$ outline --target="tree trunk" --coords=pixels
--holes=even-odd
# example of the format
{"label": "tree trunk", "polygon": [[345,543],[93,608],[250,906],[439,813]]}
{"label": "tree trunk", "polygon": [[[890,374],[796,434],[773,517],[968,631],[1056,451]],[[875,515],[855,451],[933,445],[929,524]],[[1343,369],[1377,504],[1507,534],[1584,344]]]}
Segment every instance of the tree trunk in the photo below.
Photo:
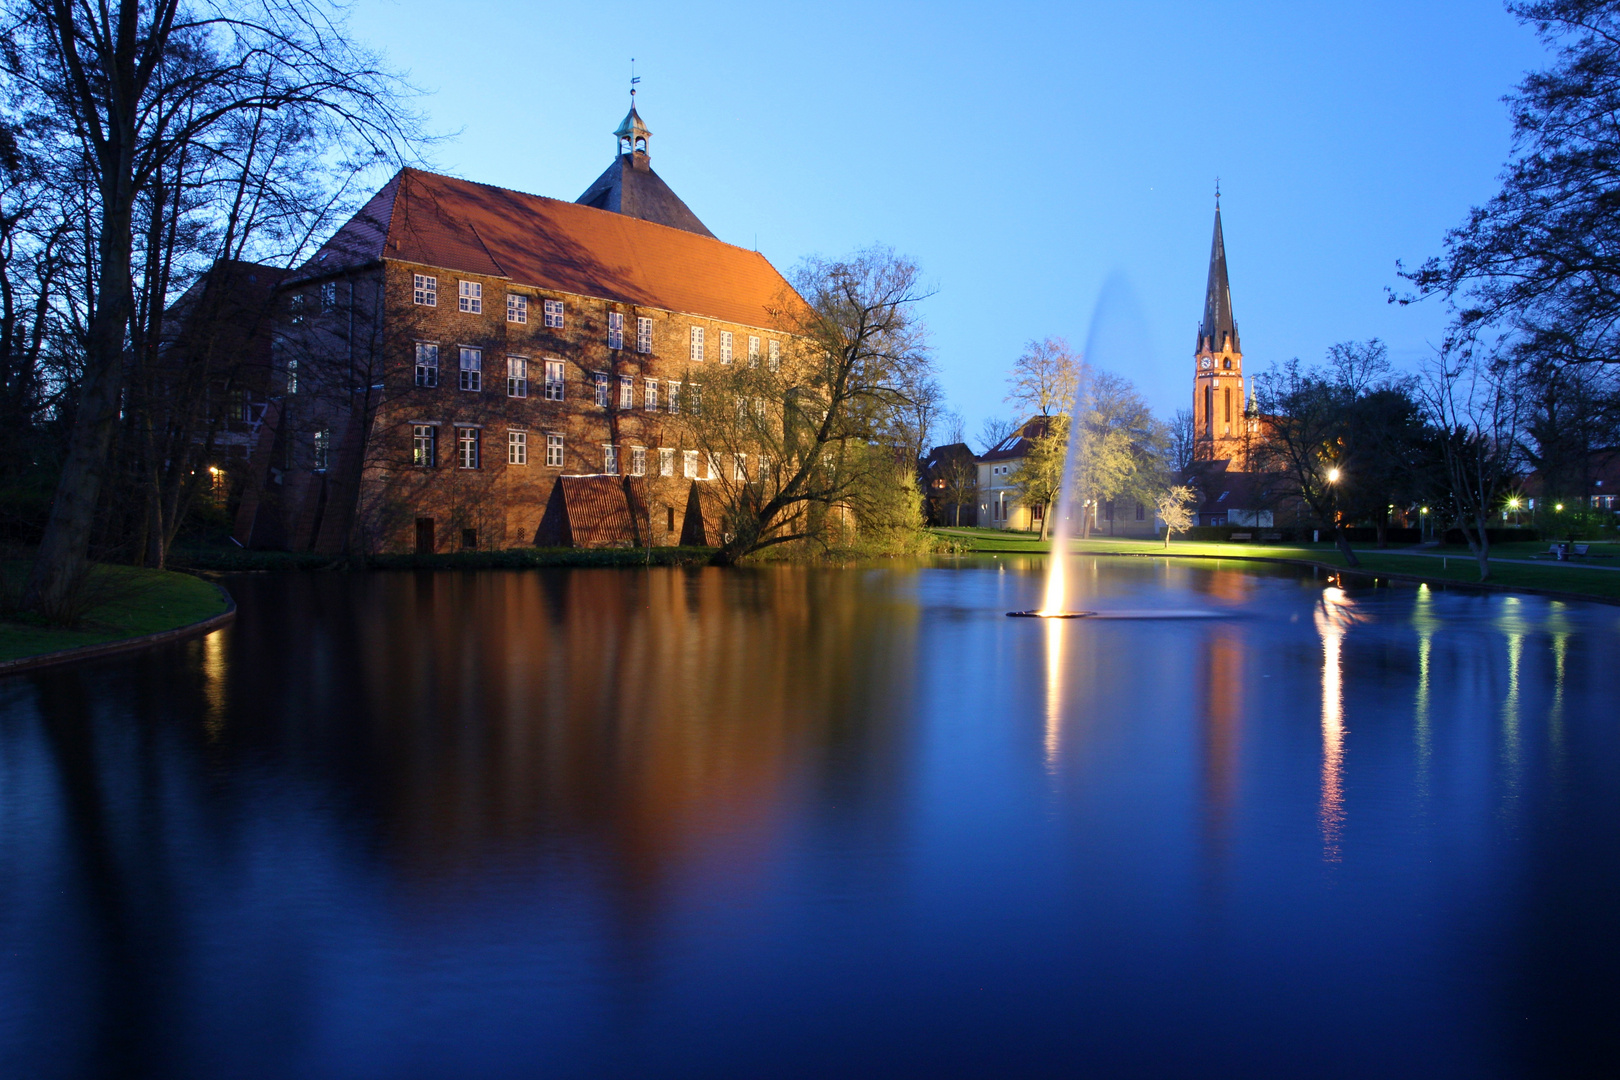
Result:
{"label": "tree trunk", "polygon": [[1047,503],[1043,505],[1042,523],[1041,527],[1040,540],[1044,541],[1048,539],[1051,508],[1051,504]]}
{"label": "tree trunk", "polygon": [[1333,528],[1335,541],[1339,551],[1344,557],[1348,565],[1352,567],[1358,567],[1360,563],[1350,546],[1342,524],[1336,522]]}
{"label": "tree trunk", "polygon": [[1388,524],[1387,515],[1381,515],[1376,523],[1376,547],[1380,549],[1386,549],[1388,546],[1387,534],[1388,530]]}

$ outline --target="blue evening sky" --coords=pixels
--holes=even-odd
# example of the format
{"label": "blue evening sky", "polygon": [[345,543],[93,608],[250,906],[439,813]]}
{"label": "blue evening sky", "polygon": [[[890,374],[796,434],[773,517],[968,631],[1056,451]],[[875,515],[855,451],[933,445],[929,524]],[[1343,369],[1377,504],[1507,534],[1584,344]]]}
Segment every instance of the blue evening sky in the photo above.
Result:
{"label": "blue evening sky", "polygon": [[1441,234],[1491,193],[1510,144],[1503,94],[1546,54],[1497,1],[1314,3],[724,3],[547,5],[370,1],[356,7],[354,29],[430,93],[423,103],[435,129],[459,133],[433,151],[433,166],[465,178],[573,200],[612,160],[612,132],[627,107],[629,57],[637,57],[640,112],[652,130],[653,166],[723,241],[759,249],[786,271],[799,257],[885,243],[916,259],[937,291],[925,308],[946,392],[974,434],[985,415],[1004,414],[1005,371],[1026,340],[1058,334],[1083,345],[1103,283],[1122,275],[1146,326],[1139,348],[1106,361],[1136,381],[1163,417],[1190,403],[1191,348],[1202,308],[1216,175],[1220,176],[1233,301],[1250,373],[1295,356],[1316,363],[1333,342],[1381,336],[1399,362],[1414,363],[1439,336],[1445,314],[1434,304],[1402,308],[1385,303],[1400,258],[1412,264],[1437,251]]}

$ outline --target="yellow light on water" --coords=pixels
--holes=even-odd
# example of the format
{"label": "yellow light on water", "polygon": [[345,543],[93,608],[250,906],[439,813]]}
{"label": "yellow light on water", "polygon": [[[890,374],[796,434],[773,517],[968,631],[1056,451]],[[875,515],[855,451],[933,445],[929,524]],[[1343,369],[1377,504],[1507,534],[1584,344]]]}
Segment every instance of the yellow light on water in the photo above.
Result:
{"label": "yellow light on water", "polygon": [[1043,616],[1054,615],[1065,611],[1066,595],[1066,570],[1064,554],[1054,550],[1047,580],[1043,604],[1038,613]]}

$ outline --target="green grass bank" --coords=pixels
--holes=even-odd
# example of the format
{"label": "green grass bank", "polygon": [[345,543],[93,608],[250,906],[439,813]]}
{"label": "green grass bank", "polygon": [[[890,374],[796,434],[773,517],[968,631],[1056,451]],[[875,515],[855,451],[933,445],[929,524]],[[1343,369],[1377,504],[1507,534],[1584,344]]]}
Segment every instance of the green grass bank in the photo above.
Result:
{"label": "green grass bank", "polygon": [[[55,628],[26,621],[0,620],[0,663],[136,638],[181,628],[225,613],[230,602],[216,585],[190,574],[119,566],[98,566],[87,585],[86,610],[76,629]],[[28,572],[25,562],[4,565],[8,586]]]}

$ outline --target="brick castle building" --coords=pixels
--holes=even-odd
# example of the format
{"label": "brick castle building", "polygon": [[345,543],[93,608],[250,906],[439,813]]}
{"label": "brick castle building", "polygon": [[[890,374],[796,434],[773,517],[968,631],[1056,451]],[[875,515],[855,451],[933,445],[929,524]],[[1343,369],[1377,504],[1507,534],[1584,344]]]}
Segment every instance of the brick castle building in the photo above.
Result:
{"label": "brick castle building", "polygon": [[713,365],[774,363],[788,336],[782,315],[798,298],[762,254],[719,241],[651,168],[646,127],[633,106],[615,134],[615,161],[572,203],[407,168],[400,171],[283,284],[272,357],[272,385],[235,522],[235,538],[244,545],[330,552],[471,549],[553,543],[592,545],[716,542],[697,489],[717,467],[684,442],[678,417],[701,401],[702,372]]}

